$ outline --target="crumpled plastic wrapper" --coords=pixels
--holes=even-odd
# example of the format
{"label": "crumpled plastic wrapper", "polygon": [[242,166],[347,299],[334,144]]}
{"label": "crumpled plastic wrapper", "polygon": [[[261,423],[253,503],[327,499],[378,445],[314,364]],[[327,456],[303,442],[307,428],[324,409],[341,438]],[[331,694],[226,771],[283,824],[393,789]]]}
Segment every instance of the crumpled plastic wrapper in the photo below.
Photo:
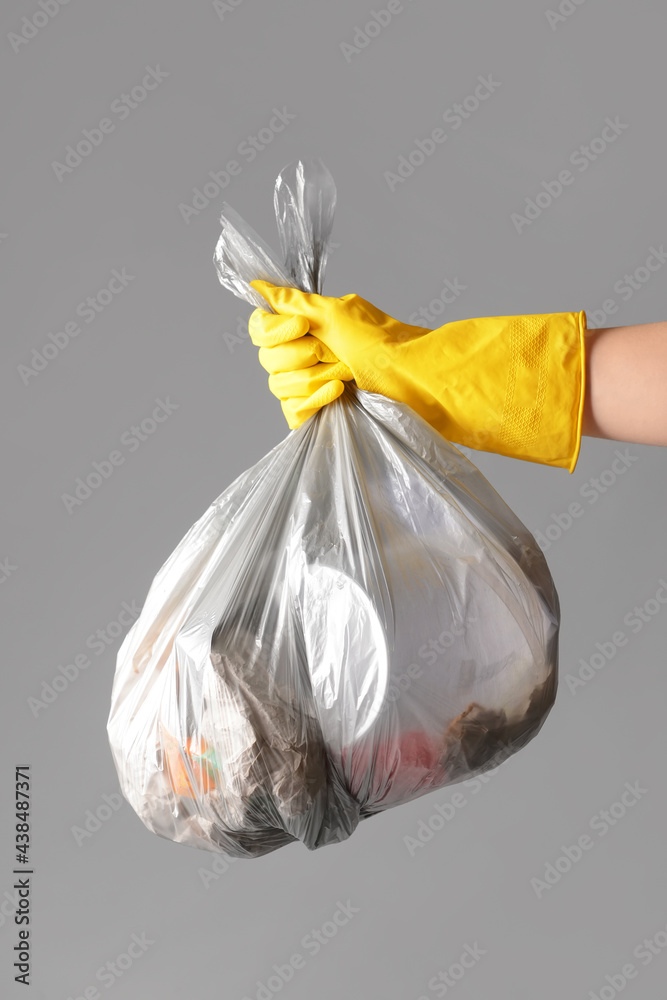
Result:
{"label": "crumpled plastic wrapper", "polygon": [[[145,825],[157,835],[193,847],[244,858],[257,857],[299,840],[310,850],[347,839],[363,819],[499,765],[537,735],[556,697],[560,612],[557,594],[543,554],[532,536],[472,463],[408,407],[346,383],[345,391],[238,477],[193,525],[153,579],[141,613],[119,649],[107,730],[122,792]],[[255,306],[269,307],[248,282],[256,278],[320,293],[337,199],[332,177],[319,159],[292,163],[277,177],[274,198],[283,262],[226,203],[214,259],[221,284]]]}

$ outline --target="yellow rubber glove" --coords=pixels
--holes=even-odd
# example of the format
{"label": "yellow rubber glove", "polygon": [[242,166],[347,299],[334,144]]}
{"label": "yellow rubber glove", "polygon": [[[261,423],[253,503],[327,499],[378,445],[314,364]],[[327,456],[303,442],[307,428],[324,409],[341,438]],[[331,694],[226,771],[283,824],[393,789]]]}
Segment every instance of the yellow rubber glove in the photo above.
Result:
{"label": "yellow rubber glove", "polygon": [[407,404],[452,443],[574,471],[579,454],[585,385],[585,312],[478,318],[448,323],[434,331],[400,323],[354,293],[336,299],[255,280],[251,284],[269,304],[275,313],[256,308],[248,321],[251,341],[260,348],[259,361],[269,373],[269,389],[279,398],[290,429],[294,429],[343,392],[345,382],[353,379],[360,388]]}

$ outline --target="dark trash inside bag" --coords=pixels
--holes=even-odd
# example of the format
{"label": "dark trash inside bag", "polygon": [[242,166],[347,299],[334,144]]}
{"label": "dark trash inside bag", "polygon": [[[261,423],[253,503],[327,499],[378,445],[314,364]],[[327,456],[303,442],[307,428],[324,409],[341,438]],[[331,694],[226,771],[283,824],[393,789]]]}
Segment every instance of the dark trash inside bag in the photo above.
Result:
{"label": "dark trash inside bag", "polygon": [[[535,737],[554,702],[557,685],[559,601],[546,561],[534,538],[475,467],[409,407],[346,383],[344,394],[318,412],[234,481],[193,525],[154,578],[141,613],[119,649],[108,723],[109,739],[123,794],[149,830],[166,839],[236,857],[257,857],[299,839],[311,850],[348,839],[362,819],[496,766]],[[273,196],[285,266],[227,204],[214,260],[222,284],[253,305],[269,308],[248,282],[257,278],[320,293],[337,197],[331,176],[320,160],[298,161],[279,174]]]}

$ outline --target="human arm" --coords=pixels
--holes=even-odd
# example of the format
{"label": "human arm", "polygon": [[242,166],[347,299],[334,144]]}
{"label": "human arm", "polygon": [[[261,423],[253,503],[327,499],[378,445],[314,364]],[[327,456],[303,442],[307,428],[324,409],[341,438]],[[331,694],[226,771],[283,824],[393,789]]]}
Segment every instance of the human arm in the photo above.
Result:
{"label": "human arm", "polygon": [[630,326],[589,330],[585,339],[586,385],[581,435],[635,443],[667,446],[667,321]]}

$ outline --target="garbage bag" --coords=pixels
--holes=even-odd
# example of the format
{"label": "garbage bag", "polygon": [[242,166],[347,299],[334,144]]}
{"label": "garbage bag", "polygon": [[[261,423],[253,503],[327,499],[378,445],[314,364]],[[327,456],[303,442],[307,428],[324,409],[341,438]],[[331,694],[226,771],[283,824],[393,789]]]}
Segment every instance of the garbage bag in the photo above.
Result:
{"label": "garbage bag", "polygon": [[[346,383],[344,393],[305,422],[226,488],[185,535],[154,578],[141,612],[119,649],[108,721],[109,740],[123,795],[151,832],[182,844],[244,858],[261,856],[297,840],[312,850],[347,839],[363,819],[499,765],[537,735],[556,697],[560,604],[546,561],[534,538],[473,464],[409,407]],[[321,294],[336,199],[334,179],[318,159],[293,163],[276,178],[274,203],[284,265],[227,203],[214,259],[220,283],[253,305],[270,308],[248,282],[257,278]]]}

